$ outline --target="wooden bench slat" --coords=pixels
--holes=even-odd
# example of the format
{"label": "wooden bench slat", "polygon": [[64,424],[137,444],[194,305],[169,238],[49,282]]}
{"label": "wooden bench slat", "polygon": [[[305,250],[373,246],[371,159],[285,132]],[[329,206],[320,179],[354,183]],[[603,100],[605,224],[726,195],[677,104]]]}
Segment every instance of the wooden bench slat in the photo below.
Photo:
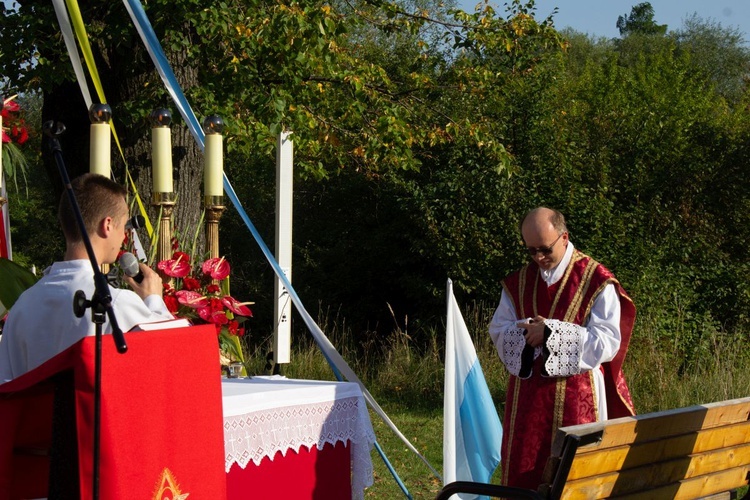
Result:
{"label": "wooden bench slat", "polygon": [[[680,491],[699,492],[698,497],[729,490],[748,484],[747,477],[750,472],[750,442],[741,445],[692,455],[658,463],[647,463],[643,466],[622,471],[585,477],[575,480],[567,480],[561,498],[602,498],[655,491]],[[729,475],[725,474],[729,468],[734,472]],[[714,476],[720,477],[722,481],[717,481]],[[679,489],[674,489],[676,485],[681,485]],[[672,498],[664,496],[660,498]]]}
{"label": "wooden bench slat", "polygon": [[657,488],[644,493],[614,497],[618,500],[662,500],[668,498],[674,500],[691,500],[728,491],[748,484],[747,479],[748,470],[747,466],[719,471],[707,476],[701,476],[680,481],[678,483]]}
{"label": "wooden bench slat", "polygon": [[552,456],[560,455],[564,444],[565,435],[572,434],[584,436],[602,433],[601,441],[579,448],[579,453],[595,452],[599,449],[644,442],[720,426],[747,421],[750,417],[750,397],[653,413],[637,416],[566,427],[559,429],[555,438],[552,449]]}
{"label": "wooden bench slat", "polygon": [[587,453],[581,446],[568,475],[568,481],[585,477],[634,468],[647,464],[668,460],[678,457],[697,454],[750,442],[750,421],[723,427],[717,427],[667,439],[628,446],[620,446],[609,449],[608,453]]}

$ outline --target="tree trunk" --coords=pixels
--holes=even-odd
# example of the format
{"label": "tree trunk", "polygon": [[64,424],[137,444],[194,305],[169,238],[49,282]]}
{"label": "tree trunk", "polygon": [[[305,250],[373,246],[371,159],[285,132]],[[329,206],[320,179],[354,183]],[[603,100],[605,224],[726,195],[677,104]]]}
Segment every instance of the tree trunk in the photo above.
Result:
{"label": "tree trunk", "polygon": [[[203,155],[172,102],[141,102],[152,98],[154,92],[150,89],[162,89],[163,84],[138,37],[132,40],[130,52],[124,53],[102,45],[92,44],[99,73],[107,100],[113,111],[113,121],[123,151],[124,163],[113,137],[112,148],[112,171],[117,181],[126,185],[132,196],[132,187],[125,176],[126,164],[154,228],[158,227],[159,208],[152,205],[151,126],[147,118],[149,111],[140,116],[125,113],[124,109],[151,109],[165,107],[172,112],[172,137],[174,189],[177,201],[172,218],[175,235],[179,235],[181,250],[190,253],[203,206]],[[70,179],[89,171],[89,124],[88,112],[76,82],[64,82],[45,94],[42,115],[44,120],[64,121],[67,131],[59,137]],[[197,69],[190,65],[185,51],[178,53],[168,53],[167,57],[184,92],[198,84]],[[58,193],[62,193],[62,184],[53,158],[47,149],[44,155],[46,169],[54,181]],[[196,243],[195,258],[202,259],[205,252],[205,235],[201,227]],[[145,249],[149,252],[149,241],[143,241]],[[90,84],[95,102],[96,96]],[[124,106],[134,102],[136,106]]]}

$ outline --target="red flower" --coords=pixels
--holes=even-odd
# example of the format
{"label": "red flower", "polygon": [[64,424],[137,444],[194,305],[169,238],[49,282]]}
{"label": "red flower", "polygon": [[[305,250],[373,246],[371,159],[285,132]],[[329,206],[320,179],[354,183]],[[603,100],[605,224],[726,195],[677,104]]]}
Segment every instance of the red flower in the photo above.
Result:
{"label": "red flower", "polygon": [[229,276],[230,272],[230,267],[228,262],[223,257],[219,258],[213,258],[205,261],[202,266],[202,271],[205,275],[209,275],[213,279],[218,280],[222,280]]}
{"label": "red flower", "polygon": [[212,298],[210,299],[209,300],[209,306],[212,312],[223,312],[224,310],[224,306],[221,300],[216,298]]}
{"label": "red flower", "polygon": [[157,265],[158,269],[168,276],[178,278],[183,278],[189,274],[190,270],[190,266],[189,259],[183,259],[182,256],[188,257],[187,255],[180,252],[175,253],[176,258],[169,260],[160,261]]}
{"label": "red flower", "polygon": [[187,276],[183,280],[183,289],[189,291],[195,291],[200,289],[200,283],[197,279]]}
{"label": "red flower", "polygon": [[219,294],[220,292],[220,288],[218,285],[214,284],[210,284],[206,286],[206,289],[207,293],[212,294]]}
{"label": "red flower", "polygon": [[171,247],[173,251],[176,251],[179,247],[179,242],[177,238],[173,236],[171,239]]}
{"label": "red flower", "polygon": [[2,141],[3,143],[7,143],[11,142],[11,139],[9,135],[4,131],[2,131]]}
{"label": "red flower", "polygon": [[174,251],[172,259],[177,260],[182,260],[186,262],[190,262],[190,258],[189,255],[184,252],[180,251]]}
{"label": "red flower", "polygon": [[217,311],[212,311],[210,307],[205,307],[198,310],[199,316],[204,320],[213,324],[222,326],[228,324],[229,320],[223,310]]}
{"label": "red flower", "polygon": [[28,138],[28,132],[26,127],[20,127],[17,125],[12,126],[11,135],[14,140],[15,138],[15,142],[20,145],[24,143]]}
{"label": "red flower", "polygon": [[176,313],[179,309],[179,303],[177,298],[173,295],[164,295],[163,299],[168,310],[172,313]]}
{"label": "red flower", "polygon": [[233,313],[240,316],[252,317],[252,312],[245,304],[241,303],[232,297],[230,296],[224,296],[221,300],[224,305]]}
{"label": "red flower", "polygon": [[20,106],[16,101],[11,100],[4,102],[4,106],[2,111],[2,115],[4,119],[8,117],[11,112],[16,112],[20,111]]}
{"label": "red flower", "polygon": [[194,309],[200,309],[205,308],[209,306],[209,302],[207,298],[199,293],[194,291],[184,290],[180,290],[174,293],[180,304],[185,305]]}
{"label": "red flower", "polygon": [[237,321],[231,320],[233,321],[229,321],[227,328],[230,334],[232,335],[239,336],[243,336],[244,334],[244,328],[239,327],[239,323]]}

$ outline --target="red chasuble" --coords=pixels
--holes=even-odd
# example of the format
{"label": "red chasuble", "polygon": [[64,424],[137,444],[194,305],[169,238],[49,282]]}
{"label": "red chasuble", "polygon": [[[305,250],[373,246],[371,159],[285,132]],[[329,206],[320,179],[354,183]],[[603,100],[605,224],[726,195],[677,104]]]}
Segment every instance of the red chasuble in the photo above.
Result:
{"label": "red chasuble", "polygon": [[[511,374],[507,391],[502,449],[503,485],[536,489],[542,481],[542,475],[550,453],[553,436],[559,427],[593,422],[598,419],[592,372],[566,377],[542,377],[543,355],[534,360],[532,376],[523,380]],[[541,316],[585,326],[588,321],[594,301],[608,283],[617,288],[621,306],[621,347],[612,362],[602,363],[606,391],[608,418],[616,418],[635,414],[630,394],[621,370],[628,347],[635,317],[635,306],[612,273],[596,261],[576,250],[562,279],[549,288],[543,280],[537,264],[532,262],[503,281],[504,290],[512,300],[518,318]]]}

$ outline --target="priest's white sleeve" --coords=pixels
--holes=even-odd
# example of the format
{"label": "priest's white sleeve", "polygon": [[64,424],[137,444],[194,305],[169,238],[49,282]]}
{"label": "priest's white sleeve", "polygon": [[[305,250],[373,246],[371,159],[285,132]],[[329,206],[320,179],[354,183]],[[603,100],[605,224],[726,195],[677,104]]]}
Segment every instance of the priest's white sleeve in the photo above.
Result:
{"label": "priest's white sleeve", "polygon": [[545,326],[550,330],[544,346],[549,352],[544,365],[548,376],[569,376],[578,374],[597,368],[603,363],[612,360],[617,353],[621,343],[620,322],[620,303],[614,286],[609,284],[594,301],[589,320],[585,326],[579,326],[575,324],[553,319],[545,319]]}
{"label": "priest's white sleeve", "polygon": [[[503,291],[500,303],[494,314],[489,327],[490,336],[501,360],[506,367],[510,374],[524,378],[530,377],[530,366],[526,366],[522,375],[522,356],[526,342],[524,334],[525,330],[516,326],[518,320],[512,303],[505,291]],[[534,354],[535,359],[541,352],[540,348]]]}

